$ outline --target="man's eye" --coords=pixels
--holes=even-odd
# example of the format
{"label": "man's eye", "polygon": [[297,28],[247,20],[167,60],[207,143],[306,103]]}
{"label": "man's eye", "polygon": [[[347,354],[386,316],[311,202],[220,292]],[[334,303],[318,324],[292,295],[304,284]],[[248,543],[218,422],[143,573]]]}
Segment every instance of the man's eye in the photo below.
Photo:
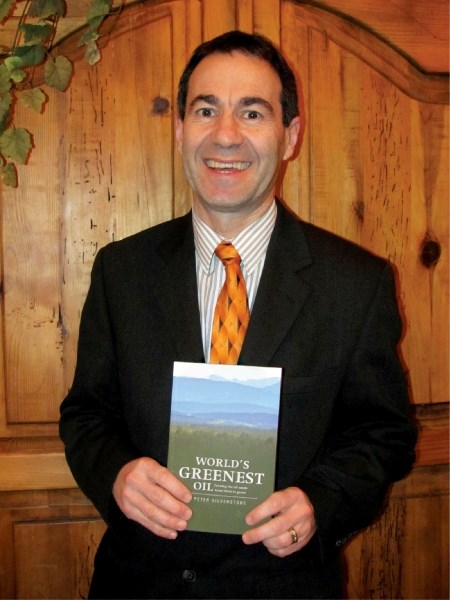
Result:
{"label": "man's eye", "polygon": [[254,110],[248,110],[250,111],[246,111],[245,116],[248,119],[252,120],[256,120],[260,118],[261,116],[261,115],[258,111]]}
{"label": "man's eye", "polygon": [[201,108],[200,110],[199,108],[198,114],[203,117],[211,117],[213,114],[213,112],[211,108]]}

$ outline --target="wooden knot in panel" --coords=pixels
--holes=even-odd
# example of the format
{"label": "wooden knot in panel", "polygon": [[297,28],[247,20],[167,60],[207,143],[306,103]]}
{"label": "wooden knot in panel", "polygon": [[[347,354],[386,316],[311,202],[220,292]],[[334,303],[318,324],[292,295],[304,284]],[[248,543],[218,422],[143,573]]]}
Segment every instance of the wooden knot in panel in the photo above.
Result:
{"label": "wooden knot in panel", "polygon": [[158,115],[163,115],[168,113],[170,105],[170,101],[165,98],[158,96],[154,98],[153,97],[152,105],[153,103],[152,109],[152,113]]}
{"label": "wooden knot in panel", "polygon": [[441,255],[441,246],[439,242],[432,239],[427,235],[422,243],[420,253],[420,261],[425,267],[429,268],[435,265],[438,261]]}

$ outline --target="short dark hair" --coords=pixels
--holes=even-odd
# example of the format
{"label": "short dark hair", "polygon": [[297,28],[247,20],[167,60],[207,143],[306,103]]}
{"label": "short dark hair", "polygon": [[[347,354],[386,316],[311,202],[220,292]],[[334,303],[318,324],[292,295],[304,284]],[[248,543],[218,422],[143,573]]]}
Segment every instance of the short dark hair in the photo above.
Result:
{"label": "short dark hair", "polygon": [[241,31],[235,30],[223,34],[199,45],[193,53],[186,66],[180,78],[177,99],[177,106],[180,119],[184,121],[189,82],[193,71],[204,58],[211,54],[216,53],[226,54],[236,51],[257,57],[269,63],[279,77],[282,88],[280,98],[283,126],[288,127],[294,117],[299,116],[297,87],[294,74],[287,62],[270,40],[260,34],[249,34]]}

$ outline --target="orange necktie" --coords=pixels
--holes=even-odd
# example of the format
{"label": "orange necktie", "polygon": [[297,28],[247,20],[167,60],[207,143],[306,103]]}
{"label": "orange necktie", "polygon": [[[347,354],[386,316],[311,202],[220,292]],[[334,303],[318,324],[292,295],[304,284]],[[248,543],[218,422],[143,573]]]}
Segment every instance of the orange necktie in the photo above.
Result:
{"label": "orange necktie", "polygon": [[222,242],[217,246],[215,253],[222,262],[225,268],[225,282],[219,294],[213,319],[211,342],[211,348],[210,363],[223,364],[236,364],[242,347],[250,316],[245,281],[240,267],[241,259],[238,253],[232,244],[227,242]]}

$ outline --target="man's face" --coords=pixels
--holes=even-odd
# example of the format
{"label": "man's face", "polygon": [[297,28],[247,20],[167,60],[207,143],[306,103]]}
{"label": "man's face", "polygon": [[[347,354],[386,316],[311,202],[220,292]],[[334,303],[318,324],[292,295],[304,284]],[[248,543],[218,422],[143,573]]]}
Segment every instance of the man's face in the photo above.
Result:
{"label": "man's face", "polygon": [[237,52],[230,54],[212,54],[203,59],[193,72],[190,79],[184,121],[177,120],[176,133],[178,146],[182,154],[185,171],[194,193],[194,203],[201,217],[211,223],[210,217],[226,213],[236,213],[245,217],[258,216],[268,207],[274,196],[274,190],[281,163],[292,155],[297,139],[300,119],[295,118],[288,128],[283,126],[280,98],[281,83],[277,74],[268,63],[256,57]]}

